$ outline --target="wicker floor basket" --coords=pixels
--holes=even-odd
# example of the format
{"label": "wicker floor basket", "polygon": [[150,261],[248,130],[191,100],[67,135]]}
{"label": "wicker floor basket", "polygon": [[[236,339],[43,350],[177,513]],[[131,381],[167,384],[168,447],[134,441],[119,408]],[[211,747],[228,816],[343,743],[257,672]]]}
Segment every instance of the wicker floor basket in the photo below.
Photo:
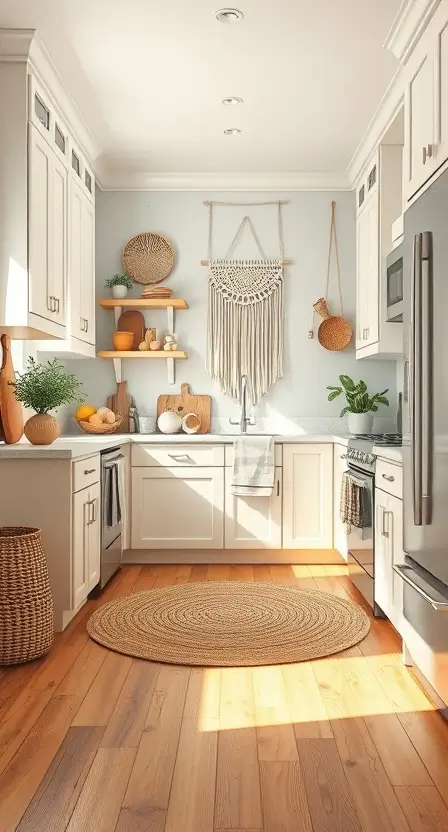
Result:
{"label": "wicker floor basket", "polygon": [[40,531],[34,528],[8,527],[0,528],[0,664],[7,665],[25,662],[42,656],[50,649],[54,635],[53,604],[46,561],[43,550]]}

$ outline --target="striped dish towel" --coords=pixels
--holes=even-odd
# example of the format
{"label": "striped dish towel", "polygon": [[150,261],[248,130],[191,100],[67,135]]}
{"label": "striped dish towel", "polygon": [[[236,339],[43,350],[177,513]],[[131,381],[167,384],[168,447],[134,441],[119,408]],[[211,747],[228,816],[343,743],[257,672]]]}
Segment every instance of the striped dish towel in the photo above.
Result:
{"label": "striped dish towel", "polygon": [[272,496],[275,474],[274,447],[274,438],[270,436],[252,436],[244,435],[235,439],[234,448],[233,477],[231,487],[231,494],[238,496]]}

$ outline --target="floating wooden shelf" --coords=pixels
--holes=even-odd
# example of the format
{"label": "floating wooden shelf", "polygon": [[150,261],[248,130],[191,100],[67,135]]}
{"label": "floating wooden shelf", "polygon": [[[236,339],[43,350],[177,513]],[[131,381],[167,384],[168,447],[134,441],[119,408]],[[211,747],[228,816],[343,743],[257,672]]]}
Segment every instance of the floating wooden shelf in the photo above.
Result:
{"label": "floating wooden shelf", "polygon": [[97,353],[97,356],[104,359],[183,359],[187,359],[188,357],[187,353],[183,351],[119,351],[112,350],[110,351],[101,351]]}
{"label": "floating wooden shelf", "polygon": [[158,298],[152,299],[137,298],[127,299],[121,299],[109,298],[99,300],[99,305],[105,309],[125,308],[130,309],[166,309],[170,308],[180,310],[189,308],[187,302],[181,298],[172,298],[162,299]]}

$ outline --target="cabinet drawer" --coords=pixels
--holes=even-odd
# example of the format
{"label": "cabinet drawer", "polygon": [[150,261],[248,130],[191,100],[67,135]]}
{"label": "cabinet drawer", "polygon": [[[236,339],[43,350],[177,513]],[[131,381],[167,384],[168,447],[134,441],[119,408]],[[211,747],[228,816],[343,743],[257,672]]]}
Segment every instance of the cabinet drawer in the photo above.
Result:
{"label": "cabinet drawer", "polygon": [[100,454],[95,455],[72,463],[72,491],[75,492],[100,481]]}
{"label": "cabinet drawer", "polygon": [[[226,445],[225,448],[225,467],[233,467],[234,454],[234,450],[233,445]],[[281,467],[283,463],[283,448],[282,444],[275,444],[275,451],[274,455],[276,467]]]}
{"label": "cabinet drawer", "polygon": [[131,449],[131,466],[136,467],[184,467],[197,466],[204,467],[211,466],[224,467],[224,447],[220,445],[179,444],[168,445],[140,445],[134,444]]}
{"label": "cabinet drawer", "polygon": [[399,498],[402,499],[402,466],[378,459],[376,466],[376,486],[382,490]]}

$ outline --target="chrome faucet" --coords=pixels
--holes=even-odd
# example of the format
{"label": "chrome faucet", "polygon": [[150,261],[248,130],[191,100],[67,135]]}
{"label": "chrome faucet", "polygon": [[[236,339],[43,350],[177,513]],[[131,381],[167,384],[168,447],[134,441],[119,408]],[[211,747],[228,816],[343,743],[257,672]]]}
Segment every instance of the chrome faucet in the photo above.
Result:
{"label": "chrome faucet", "polygon": [[234,426],[239,425],[242,434],[247,434],[247,425],[255,425],[256,423],[253,417],[247,417],[247,376],[242,374],[241,379],[241,415],[240,420],[235,420],[229,419],[229,423]]}

